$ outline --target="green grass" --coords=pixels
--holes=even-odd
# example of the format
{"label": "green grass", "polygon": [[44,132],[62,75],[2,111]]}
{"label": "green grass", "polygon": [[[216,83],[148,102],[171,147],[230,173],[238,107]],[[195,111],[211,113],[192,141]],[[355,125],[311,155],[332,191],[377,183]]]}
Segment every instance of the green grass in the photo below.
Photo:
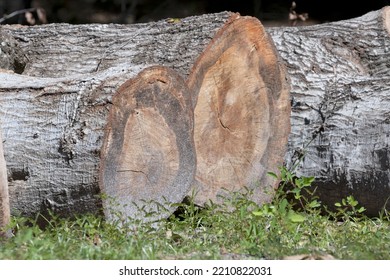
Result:
{"label": "green grass", "polygon": [[390,259],[390,216],[385,210],[379,218],[369,218],[364,215],[364,209],[351,197],[346,198],[336,206],[336,211],[331,212],[326,210],[313,194],[307,195],[308,189],[314,178],[295,178],[288,172],[282,170],[282,181],[290,183],[290,189],[283,186],[272,202],[259,207],[248,198],[249,194],[234,193],[220,205],[210,203],[205,209],[194,205],[191,201],[178,205],[180,210],[168,219],[161,222],[159,227],[135,222],[121,226],[106,222],[103,217],[90,215],[80,216],[73,219],[62,219],[52,216],[44,229],[40,228],[35,220],[18,217],[14,217],[11,224],[14,234],[12,238],[0,240],[0,259],[280,259],[287,256],[303,254],[319,258],[330,255],[338,259]]}

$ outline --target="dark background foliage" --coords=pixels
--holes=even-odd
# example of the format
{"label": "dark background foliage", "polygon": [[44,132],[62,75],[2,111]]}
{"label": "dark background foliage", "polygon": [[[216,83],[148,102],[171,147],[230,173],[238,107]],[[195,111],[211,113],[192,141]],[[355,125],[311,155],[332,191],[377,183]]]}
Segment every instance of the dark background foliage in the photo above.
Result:
{"label": "dark background foliage", "polygon": [[[20,10],[39,7],[45,10],[48,23],[58,22],[79,23],[127,23],[148,22],[170,17],[179,18],[194,15],[223,11],[227,10],[257,17],[266,25],[289,25],[288,17],[292,1],[288,0],[263,0],[259,1],[253,0],[165,0],[56,0],[0,0],[0,18]],[[350,18],[362,15],[370,11],[379,9],[386,5],[390,5],[390,0],[353,1],[349,0],[342,1],[332,0],[323,1],[319,0],[296,0],[296,14],[307,13],[309,18],[306,22],[298,21],[297,24],[306,24],[319,23]],[[27,24],[25,13],[21,13],[1,23],[14,23]],[[39,23],[37,11],[32,12]]]}

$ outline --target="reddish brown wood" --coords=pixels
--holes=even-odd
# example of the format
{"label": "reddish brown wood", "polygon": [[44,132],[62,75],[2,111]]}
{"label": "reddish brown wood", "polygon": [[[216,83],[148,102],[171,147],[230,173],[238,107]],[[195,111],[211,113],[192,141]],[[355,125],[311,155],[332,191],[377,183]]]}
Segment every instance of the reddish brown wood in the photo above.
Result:
{"label": "reddish brown wood", "polygon": [[196,62],[188,79],[188,85],[193,95],[194,111],[194,137],[197,156],[197,167],[195,187],[197,203],[204,203],[209,200],[218,201],[218,195],[224,194],[224,190],[233,191],[240,190],[246,187],[253,189],[254,194],[253,199],[257,202],[269,201],[278,182],[267,175],[268,171],[275,171],[282,165],[290,129],[290,114],[289,85],[284,67],[279,59],[272,40],[258,20],[254,18],[234,15],[217,34]]}
{"label": "reddish brown wood", "polygon": [[[102,152],[101,176],[100,181],[103,192],[114,199],[118,206],[113,208],[105,203],[106,214],[111,217],[113,212],[119,211],[130,217],[141,217],[138,209],[132,205],[136,203],[148,211],[158,211],[157,217],[164,216],[155,205],[165,202],[176,203],[181,201],[188,192],[192,182],[196,192],[195,202],[203,203],[209,200],[218,201],[217,197],[226,190],[234,191],[249,187],[253,189],[253,199],[257,202],[269,201],[278,182],[265,174],[269,171],[275,172],[282,163],[290,127],[289,86],[284,69],[278,59],[272,40],[267,34],[258,20],[234,14],[201,55],[193,67],[188,81],[189,91],[180,77],[171,70],[161,67],[149,68],[123,85],[113,100]],[[192,176],[196,167],[196,179]],[[153,203],[144,203],[150,199]]]}

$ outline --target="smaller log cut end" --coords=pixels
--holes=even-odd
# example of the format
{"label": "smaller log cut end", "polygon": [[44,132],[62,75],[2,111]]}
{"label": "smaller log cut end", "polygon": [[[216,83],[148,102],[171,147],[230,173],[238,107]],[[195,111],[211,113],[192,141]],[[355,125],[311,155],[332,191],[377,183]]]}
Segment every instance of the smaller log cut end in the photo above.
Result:
{"label": "smaller log cut end", "polygon": [[181,202],[187,194],[195,174],[196,162],[193,141],[193,120],[190,97],[188,90],[183,79],[172,70],[164,67],[156,66],[144,70],[137,76],[124,84],[113,98],[113,102],[106,128],[106,132],[103,145],[100,172],[100,185],[102,192],[109,197],[104,204],[106,216],[112,220],[118,213],[126,218],[146,220],[153,220],[169,216],[172,212],[171,204]]}
{"label": "smaller log cut end", "polygon": [[383,17],[384,27],[385,29],[388,33],[390,36],[390,6],[387,6],[383,8]]}

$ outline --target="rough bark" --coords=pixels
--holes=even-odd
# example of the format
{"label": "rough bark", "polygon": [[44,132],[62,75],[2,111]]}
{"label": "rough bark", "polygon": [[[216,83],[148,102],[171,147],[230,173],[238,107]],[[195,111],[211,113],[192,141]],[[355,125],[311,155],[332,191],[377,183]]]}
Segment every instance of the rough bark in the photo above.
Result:
{"label": "rough bark", "polygon": [[298,165],[295,170],[298,176],[314,176],[318,194],[323,202],[330,206],[348,195],[352,195],[367,209],[366,214],[375,215],[385,206],[390,210],[390,203],[386,203],[390,196],[390,59],[390,6],[381,10],[369,13],[361,17],[344,21],[298,28],[273,28],[268,30],[275,42],[278,51],[285,61],[291,80],[292,113],[288,152],[284,157],[288,166]]}
{"label": "rough bark", "polygon": [[126,25],[82,25],[54,24],[32,27],[10,26],[1,26],[1,32],[14,38],[19,48],[18,53],[22,53],[29,59],[21,76],[10,73],[0,73],[0,116],[4,138],[4,148],[8,171],[10,199],[12,213],[18,215],[32,215],[49,210],[62,215],[90,212],[99,212],[102,207],[98,183],[100,154],[106,121],[113,94],[127,80],[134,77],[142,70],[153,65],[169,66],[185,77],[198,56],[217,31],[230,17],[232,13],[223,13],[189,18],[173,23],[162,21],[148,24]]}
{"label": "rough bark", "polygon": [[[76,26],[59,24],[31,27],[3,26],[1,32],[13,37],[28,60],[21,75],[0,72],[0,116],[4,138],[4,147],[8,170],[12,213],[32,214],[47,208],[67,213],[97,211],[100,207],[97,171],[104,127],[112,96],[118,86],[148,66],[157,64],[171,67],[185,78],[196,59],[217,31],[228,20],[230,13],[184,19],[177,23],[160,22],[137,25],[84,25]],[[380,210],[389,196],[389,137],[390,125],[388,109],[390,92],[389,32],[390,28],[389,11],[387,7],[356,19],[308,27],[271,28],[267,30],[273,39],[291,78],[292,113],[288,152],[285,156],[286,163],[290,166],[305,153],[297,170],[298,175],[315,176],[321,199],[330,204],[351,193],[373,214]]]}
{"label": "rough bark", "polygon": [[193,96],[195,122],[194,127],[195,148],[197,155],[197,170],[194,184],[195,202],[201,204],[211,200],[215,202],[228,192],[242,190],[245,186],[253,191],[252,199],[260,204],[272,199],[278,181],[267,175],[267,171],[276,172],[283,163],[287,140],[290,130],[290,115],[289,86],[284,67],[280,62],[274,44],[258,20],[254,18],[237,16],[219,31],[196,62],[188,79],[188,84]]}

